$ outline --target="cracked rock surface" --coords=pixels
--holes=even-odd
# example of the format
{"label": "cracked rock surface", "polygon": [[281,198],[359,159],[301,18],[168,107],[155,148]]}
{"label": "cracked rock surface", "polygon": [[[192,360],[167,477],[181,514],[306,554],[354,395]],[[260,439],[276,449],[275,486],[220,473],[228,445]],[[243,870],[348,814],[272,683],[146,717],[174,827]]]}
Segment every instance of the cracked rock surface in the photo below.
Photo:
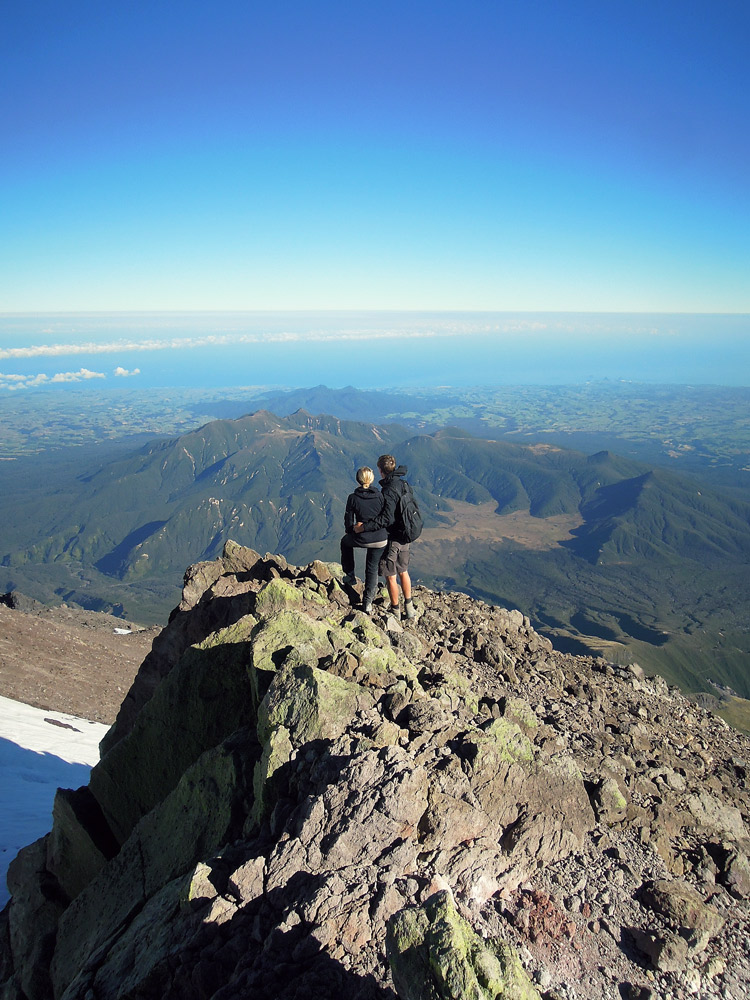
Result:
{"label": "cracked rock surface", "polygon": [[10,903],[0,917],[0,996],[5,1000],[200,1000],[454,997],[655,1000],[692,995],[740,1000],[750,994],[749,740],[637,667],[557,653],[523,615],[454,594],[415,589],[418,618],[400,623],[377,601],[372,617],[358,611],[360,592],[341,583],[340,566],[318,563],[301,568],[229,543],[221,559],[189,568],[181,602],[140,668],[85,789],[60,794],[51,834],[22,851],[9,869]]}

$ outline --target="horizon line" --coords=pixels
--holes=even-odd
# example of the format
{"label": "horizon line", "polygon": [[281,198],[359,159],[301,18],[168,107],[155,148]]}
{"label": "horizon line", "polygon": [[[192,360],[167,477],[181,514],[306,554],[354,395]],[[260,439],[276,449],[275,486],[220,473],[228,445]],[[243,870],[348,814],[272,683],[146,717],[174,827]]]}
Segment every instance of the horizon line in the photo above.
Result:
{"label": "horizon line", "polygon": [[283,313],[288,314],[402,314],[406,313],[421,314],[427,313],[436,314],[520,314],[543,315],[605,315],[692,316],[750,316],[750,311],[730,310],[606,309],[545,309],[471,308],[359,307],[315,308],[227,308],[195,309],[177,308],[129,309],[57,309],[0,311],[0,319],[9,317],[63,315],[79,316],[180,314],[187,315],[246,314],[258,315]]}

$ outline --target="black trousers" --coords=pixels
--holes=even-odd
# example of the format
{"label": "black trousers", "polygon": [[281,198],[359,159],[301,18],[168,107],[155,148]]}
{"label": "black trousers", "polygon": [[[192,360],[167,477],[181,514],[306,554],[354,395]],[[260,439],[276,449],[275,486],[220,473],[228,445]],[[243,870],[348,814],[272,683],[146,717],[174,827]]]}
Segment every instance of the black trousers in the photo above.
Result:
{"label": "black trousers", "polygon": [[378,566],[380,560],[385,551],[387,544],[381,547],[371,548],[359,545],[356,535],[346,534],[341,538],[341,565],[345,574],[355,574],[355,564],[354,549],[363,549],[366,553],[364,600],[373,599],[377,590]]}

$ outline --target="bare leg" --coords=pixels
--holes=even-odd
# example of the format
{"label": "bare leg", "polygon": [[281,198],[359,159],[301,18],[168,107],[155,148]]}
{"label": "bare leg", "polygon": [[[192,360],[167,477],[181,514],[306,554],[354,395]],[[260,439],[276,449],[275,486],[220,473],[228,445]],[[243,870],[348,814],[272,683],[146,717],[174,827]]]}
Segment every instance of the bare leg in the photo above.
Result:
{"label": "bare leg", "polygon": [[396,575],[392,576],[386,578],[386,583],[391,603],[394,607],[398,606],[399,602],[398,580]]}
{"label": "bare leg", "polygon": [[412,595],[410,575],[407,570],[400,574],[401,589],[402,588],[404,599],[407,600],[411,599]]}

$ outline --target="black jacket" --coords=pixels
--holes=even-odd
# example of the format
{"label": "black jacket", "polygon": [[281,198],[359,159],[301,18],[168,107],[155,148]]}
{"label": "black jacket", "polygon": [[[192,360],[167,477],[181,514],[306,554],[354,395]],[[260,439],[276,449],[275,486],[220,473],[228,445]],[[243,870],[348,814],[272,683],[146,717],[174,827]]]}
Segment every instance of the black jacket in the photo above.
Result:
{"label": "black jacket", "polygon": [[398,466],[393,472],[380,480],[380,484],[384,501],[381,513],[369,520],[364,522],[364,533],[383,528],[387,530],[388,538],[403,543],[409,541],[403,535],[403,525],[397,511],[399,499],[404,491],[404,478],[409,470],[404,466]]}
{"label": "black jacket", "polygon": [[[384,501],[383,494],[370,487],[359,486],[347,499],[344,521],[346,532],[352,534],[355,523],[360,521],[367,522],[379,517],[382,512]],[[373,542],[384,541],[388,538],[385,526],[364,531],[355,535],[361,546]]]}

